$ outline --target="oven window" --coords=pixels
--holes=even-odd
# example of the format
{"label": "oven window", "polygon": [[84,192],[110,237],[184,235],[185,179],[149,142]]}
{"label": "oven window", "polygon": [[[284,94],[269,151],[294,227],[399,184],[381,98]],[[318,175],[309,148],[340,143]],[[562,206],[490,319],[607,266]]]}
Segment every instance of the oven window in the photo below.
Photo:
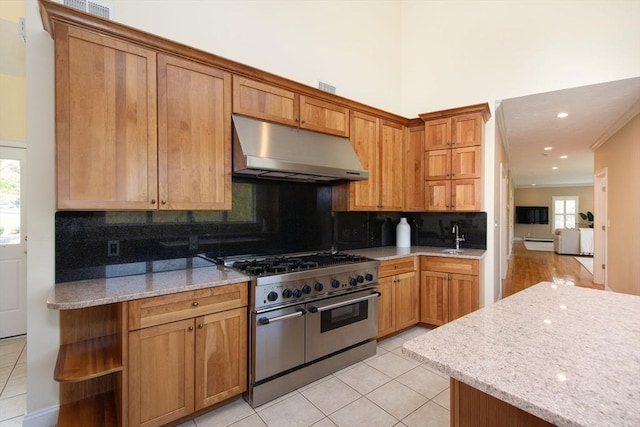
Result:
{"label": "oven window", "polygon": [[321,333],[322,333],[364,320],[368,318],[368,300],[348,305],[325,311],[321,313]]}

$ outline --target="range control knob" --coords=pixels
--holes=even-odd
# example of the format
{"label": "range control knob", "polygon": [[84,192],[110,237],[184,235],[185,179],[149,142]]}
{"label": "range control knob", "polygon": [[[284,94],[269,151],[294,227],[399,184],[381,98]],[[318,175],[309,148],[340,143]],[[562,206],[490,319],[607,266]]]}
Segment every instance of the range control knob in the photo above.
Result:
{"label": "range control knob", "polygon": [[283,290],[282,294],[284,298],[290,298],[292,295],[292,291],[290,289],[287,289]]}
{"label": "range control knob", "polygon": [[364,281],[364,277],[362,275],[358,275],[357,278],[356,277],[358,283],[363,283]]}
{"label": "range control knob", "polygon": [[278,298],[278,294],[276,292],[272,291],[267,295],[267,300],[270,301],[276,301]]}
{"label": "range control knob", "polygon": [[312,290],[311,286],[310,286],[306,284],[302,287],[302,292],[306,294],[310,294]]}
{"label": "range control knob", "polygon": [[340,283],[339,280],[335,279],[332,279],[331,282],[331,286],[334,288],[338,288],[340,287]]}
{"label": "range control knob", "polygon": [[324,287],[322,283],[318,282],[316,282],[314,286],[314,289],[319,292],[323,290]]}
{"label": "range control knob", "polygon": [[300,298],[302,295],[302,291],[299,289],[294,289],[292,293],[294,298]]}
{"label": "range control knob", "polygon": [[365,278],[368,281],[372,281],[373,279],[373,275],[370,273],[366,273]]}
{"label": "range control knob", "polygon": [[352,286],[356,286],[358,283],[357,278],[353,277],[352,276],[349,280],[349,284]]}

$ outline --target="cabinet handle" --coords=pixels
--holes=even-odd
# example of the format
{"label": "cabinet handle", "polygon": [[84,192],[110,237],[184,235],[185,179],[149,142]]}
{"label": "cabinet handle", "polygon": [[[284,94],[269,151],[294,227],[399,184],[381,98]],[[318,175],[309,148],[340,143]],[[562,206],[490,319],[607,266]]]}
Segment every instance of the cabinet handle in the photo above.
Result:
{"label": "cabinet handle", "polygon": [[193,326],[189,326],[188,329],[189,331],[193,331],[194,329],[194,327]]}
{"label": "cabinet handle", "polygon": [[199,302],[198,301],[194,301],[192,304],[193,307],[197,307],[199,306]]}
{"label": "cabinet handle", "polygon": [[303,120],[302,119],[301,124],[305,124],[306,122],[307,121]]}
{"label": "cabinet handle", "polygon": [[156,204],[156,199],[151,199],[151,204]]}
{"label": "cabinet handle", "polygon": [[201,323],[199,325],[198,323],[198,328],[201,329],[205,326],[203,325],[205,324]]}
{"label": "cabinet handle", "polygon": [[167,201],[163,199],[161,202],[163,205],[166,205]]}

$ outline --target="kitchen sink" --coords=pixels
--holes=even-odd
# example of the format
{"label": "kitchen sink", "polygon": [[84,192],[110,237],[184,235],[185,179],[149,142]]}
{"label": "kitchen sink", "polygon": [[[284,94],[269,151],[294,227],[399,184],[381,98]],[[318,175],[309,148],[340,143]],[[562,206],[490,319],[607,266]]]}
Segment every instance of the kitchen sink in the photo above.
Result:
{"label": "kitchen sink", "polygon": [[462,249],[446,249],[442,251],[443,253],[452,254],[459,254],[465,251]]}

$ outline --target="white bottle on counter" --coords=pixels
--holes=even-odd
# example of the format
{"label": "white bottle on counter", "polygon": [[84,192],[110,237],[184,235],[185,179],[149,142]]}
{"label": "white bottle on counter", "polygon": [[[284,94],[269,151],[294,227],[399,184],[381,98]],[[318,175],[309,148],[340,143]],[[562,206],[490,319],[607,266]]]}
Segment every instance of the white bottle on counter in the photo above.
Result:
{"label": "white bottle on counter", "polygon": [[396,228],[396,247],[410,247],[411,245],[410,237],[411,233],[411,228],[407,221],[406,217],[402,217]]}

